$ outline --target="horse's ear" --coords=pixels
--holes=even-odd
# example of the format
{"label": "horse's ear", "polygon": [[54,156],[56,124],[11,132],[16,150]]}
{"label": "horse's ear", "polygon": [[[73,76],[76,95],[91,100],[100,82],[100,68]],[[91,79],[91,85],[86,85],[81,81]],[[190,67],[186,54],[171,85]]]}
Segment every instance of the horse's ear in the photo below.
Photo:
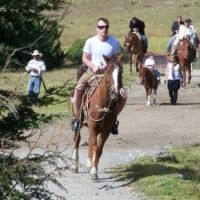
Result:
{"label": "horse's ear", "polygon": [[110,60],[107,56],[103,55],[104,61],[105,59],[106,64],[108,64],[109,60]]}
{"label": "horse's ear", "polygon": [[121,63],[124,57],[124,54],[122,53],[118,53],[120,54],[115,55],[115,60],[117,63]]}
{"label": "horse's ear", "polygon": [[119,62],[123,62],[122,61],[124,57],[124,54],[122,53],[120,53],[117,58]]}

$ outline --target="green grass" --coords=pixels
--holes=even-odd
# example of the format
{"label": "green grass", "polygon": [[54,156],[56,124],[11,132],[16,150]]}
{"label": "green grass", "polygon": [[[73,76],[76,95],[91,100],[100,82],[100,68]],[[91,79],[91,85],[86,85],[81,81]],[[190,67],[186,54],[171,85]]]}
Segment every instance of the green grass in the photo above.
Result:
{"label": "green grass", "polygon": [[174,154],[176,158],[176,162],[161,162],[155,161],[150,157],[144,157],[134,163],[130,163],[122,167],[120,173],[120,180],[131,180],[130,185],[134,191],[136,190],[141,192],[148,196],[149,199],[158,200],[196,200],[200,199],[200,145],[190,147],[178,148],[174,148]]}
{"label": "green grass", "polygon": [[134,16],[138,17],[145,21],[146,27],[146,34],[149,39],[149,50],[154,52],[158,52],[162,53],[166,51],[166,44],[169,37],[171,33],[171,25],[178,15],[182,15],[184,19],[189,18],[193,19],[193,23],[198,30],[200,29],[200,20],[199,22],[200,15],[199,8],[200,10],[200,5],[199,1],[185,0],[172,0],[168,1],[160,0],[125,0],[127,1],[119,0],[103,0],[99,1],[95,0],[89,0],[85,1],[81,0],[72,0],[73,5],[70,8],[70,12],[67,16],[62,23],[66,25],[64,32],[61,38],[61,41],[63,45],[63,48],[67,49],[70,44],[75,40],[79,38],[86,38],[91,36],[95,34],[95,27],[96,19],[102,16],[104,16],[108,18],[110,22],[110,34],[116,36],[123,45],[124,36],[129,30],[128,26],[130,19]]}

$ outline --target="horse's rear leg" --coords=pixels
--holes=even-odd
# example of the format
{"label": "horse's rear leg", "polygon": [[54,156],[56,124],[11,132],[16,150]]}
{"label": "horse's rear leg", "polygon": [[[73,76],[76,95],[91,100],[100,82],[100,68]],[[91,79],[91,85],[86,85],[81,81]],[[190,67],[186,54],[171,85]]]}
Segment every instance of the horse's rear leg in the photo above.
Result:
{"label": "horse's rear leg", "polygon": [[[188,80],[187,84],[190,84],[191,80],[191,69],[192,68],[188,69]],[[191,64],[192,66],[192,63]]]}
{"label": "horse's rear leg", "polygon": [[71,170],[76,173],[78,173],[79,157],[79,146],[81,138],[80,134],[79,132],[75,132],[74,137],[75,146],[73,151],[72,158],[73,162],[71,166]]}
{"label": "horse's rear leg", "polygon": [[130,58],[130,64],[129,62],[130,66],[129,73],[132,74],[132,60]]}

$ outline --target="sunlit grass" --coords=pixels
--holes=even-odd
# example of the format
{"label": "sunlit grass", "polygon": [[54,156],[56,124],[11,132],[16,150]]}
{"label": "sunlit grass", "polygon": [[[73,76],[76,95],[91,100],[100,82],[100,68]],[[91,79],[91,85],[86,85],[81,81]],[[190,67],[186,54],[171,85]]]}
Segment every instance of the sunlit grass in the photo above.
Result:
{"label": "sunlit grass", "polygon": [[157,200],[170,200],[174,199],[179,200],[196,200],[200,199],[200,145],[195,145],[191,147],[177,148],[174,149],[174,154],[177,160],[173,162],[171,161],[162,162],[156,161],[150,157],[144,157],[134,163],[130,163],[123,167],[120,172],[120,180],[131,180],[131,186],[134,191],[137,190],[146,194],[150,199]]}

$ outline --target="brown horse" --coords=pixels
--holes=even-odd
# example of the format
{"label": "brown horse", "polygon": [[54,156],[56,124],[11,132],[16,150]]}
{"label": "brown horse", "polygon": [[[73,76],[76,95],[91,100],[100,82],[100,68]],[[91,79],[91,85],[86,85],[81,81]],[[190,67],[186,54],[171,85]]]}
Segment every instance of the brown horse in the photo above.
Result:
{"label": "brown horse", "polygon": [[136,68],[136,72],[138,72],[140,67],[142,67],[143,60],[144,56],[144,52],[142,43],[141,36],[139,33],[133,32],[129,32],[127,36],[125,36],[124,46],[125,50],[126,53],[127,51],[129,55],[130,69],[130,73],[132,73],[132,64],[135,64]]}
{"label": "brown horse", "polygon": [[153,103],[156,104],[156,94],[159,83],[159,82],[151,69],[145,67],[141,67],[139,70],[139,76],[142,86],[143,84],[146,91],[147,105],[148,106],[152,105],[151,104],[151,96],[153,90],[154,100],[153,98]]}
{"label": "brown horse", "polygon": [[102,153],[103,147],[106,141],[110,134],[110,131],[117,118],[118,114],[120,113],[124,106],[126,101],[120,94],[120,90],[119,90],[122,86],[122,61],[123,55],[121,54],[112,59],[110,59],[104,56],[104,58],[107,64],[102,78],[99,82],[98,77],[94,78],[92,83],[90,89],[84,94],[81,107],[83,108],[81,114],[81,122],[79,126],[79,131],[75,132],[74,138],[75,146],[74,151],[72,157],[74,159],[74,163],[71,167],[73,171],[78,172],[79,144],[81,139],[80,130],[83,124],[87,126],[89,131],[89,135],[88,144],[89,144],[88,151],[88,156],[87,167],[90,168],[90,173],[93,179],[98,179],[98,164]]}
{"label": "brown horse", "polygon": [[177,51],[177,55],[179,59],[180,64],[182,71],[183,78],[182,83],[183,81],[183,87],[187,86],[186,85],[186,74],[188,71],[188,79],[187,84],[189,84],[191,80],[191,71],[192,55],[192,46],[189,40],[190,39],[185,38],[180,44],[180,46],[179,46]]}

